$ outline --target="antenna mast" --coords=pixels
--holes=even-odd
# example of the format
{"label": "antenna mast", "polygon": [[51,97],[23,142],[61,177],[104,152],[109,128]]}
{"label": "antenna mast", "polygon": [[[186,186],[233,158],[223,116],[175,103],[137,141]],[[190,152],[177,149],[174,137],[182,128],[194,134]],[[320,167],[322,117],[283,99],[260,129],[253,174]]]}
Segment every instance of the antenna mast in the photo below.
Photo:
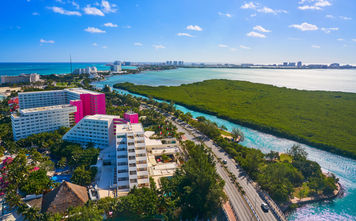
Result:
{"label": "antenna mast", "polygon": [[72,68],[72,63],[71,54],[70,57],[70,65],[71,75],[73,73]]}

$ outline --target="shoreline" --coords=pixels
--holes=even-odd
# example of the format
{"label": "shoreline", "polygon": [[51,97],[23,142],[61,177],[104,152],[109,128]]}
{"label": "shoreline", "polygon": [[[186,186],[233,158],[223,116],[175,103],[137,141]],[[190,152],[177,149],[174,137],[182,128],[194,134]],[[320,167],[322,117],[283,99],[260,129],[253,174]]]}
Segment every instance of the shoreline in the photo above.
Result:
{"label": "shoreline", "polygon": [[[285,205],[286,206],[281,206],[281,208],[283,212],[286,216],[288,216],[297,208],[299,208],[305,205],[315,203],[331,200],[333,200],[338,197],[342,197],[342,194],[343,196],[345,190],[343,186],[338,182],[336,183],[337,188],[332,194],[326,195],[321,194],[317,196],[311,197],[307,197],[300,199],[296,197],[290,200],[289,204]],[[296,207],[290,207],[294,205]]]}
{"label": "shoreline", "polygon": [[[248,128],[264,133],[273,135],[277,137],[287,139],[311,146],[314,148],[321,150],[344,157],[356,160],[356,154],[345,152],[336,148],[335,147],[323,144],[311,142],[295,135],[283,133],[284,132],[277,131],[277,129],[267,127],[263,125],[259,125],[248,122],[241,121],[237,119],[232,119],[226,116],[207,110],[197,107],[193,105],[188,105],[181,102],[175,102],[175,104],[181,105],[193,111],[197,111],[203,113],[212,115],[217,117]],[[114,84],[113,87],[118,89],[125,90],[129,92],[147,97],[147,94],[134,92],[124,88],[118,87],[114,87]],[[154,98],[168,102],[171,102],[166,100],[159,97],[154,97]]]}

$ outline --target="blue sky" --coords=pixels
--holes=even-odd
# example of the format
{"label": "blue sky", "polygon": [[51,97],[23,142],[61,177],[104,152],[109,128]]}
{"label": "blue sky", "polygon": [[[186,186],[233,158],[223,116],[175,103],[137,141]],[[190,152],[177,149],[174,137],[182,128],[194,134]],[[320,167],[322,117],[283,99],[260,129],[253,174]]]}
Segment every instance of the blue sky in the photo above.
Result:
{"label": "blue sky", "polygon": [[334,62],[356,64],[356,1],[352,0],[267,0],[253,1],[217,0],[90,0],[2,0],[0,11],[0,62],[19,61],[42,61],[46,62],[59,61],[68,61],[70,53],[74,61],[111,61],[115,60],[148,61],[183,60],[187,62],[272,63],[301,60],[306,63],[330,63]]}

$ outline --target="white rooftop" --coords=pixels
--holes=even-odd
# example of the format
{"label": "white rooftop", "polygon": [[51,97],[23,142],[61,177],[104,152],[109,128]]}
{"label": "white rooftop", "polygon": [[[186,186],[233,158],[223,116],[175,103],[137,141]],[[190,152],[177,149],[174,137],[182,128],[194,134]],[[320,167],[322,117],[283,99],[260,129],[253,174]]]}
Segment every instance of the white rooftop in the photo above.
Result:
{"label": "white rooftop", "polygon": [[68,88],[63,90],[78,94],[89,94],[96,95],[103,94],[98,92],[88,90],[81,88]]}
{"label": "white rooftop", "polygon": [[53,93],[66,91],[78,94],[91,94],[96,95],[103,94],[98,92],[88,90],[81,88],[66,88],[68,89],[61,90],[57,90],[41,91],[25,92],[24,92],[19,93],[19,95],[24,94],[28,94],[45,93],[43,92],[49,93]]}
{"label": "white rooftop", "polygon": [[48,106],[32,108],[22,109],[20,109],[20,113],[25,114],[34,112],[38,112],[45,111],[61,109],[66,108],[74,107],[73,105],[69,104],[61,104],[63,105],[58,105]]}
{"label": "white rooftop", "polygon": [[157,139],[150,139],[150,137],[156,132],[151,131],[147,131],[144,133],[146,146],[151,146],[162,145],[162,144],[161,140]]}
{"label": "white rooftop", "polygon": [[95,115],[89,115],[84,117],[84,119],[98,120],[107,121],[111,121],[111,120],[120,118],[120,116],[112,115],[97,114]]}
{"label": "white rooftop", "polygon": [[141,123],[136,123],[134,124],[128,123],[124,124],[117,124],[116,127],[116,131],[117,135],[119,133],[136,132],[134,133],[140,132],[144,132],[144,130]]}

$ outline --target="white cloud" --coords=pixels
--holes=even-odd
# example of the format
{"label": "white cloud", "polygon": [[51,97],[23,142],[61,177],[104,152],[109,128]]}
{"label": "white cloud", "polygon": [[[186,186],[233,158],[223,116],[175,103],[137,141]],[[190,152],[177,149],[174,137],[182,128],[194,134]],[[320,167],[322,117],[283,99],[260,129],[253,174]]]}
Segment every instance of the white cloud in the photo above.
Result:
{"label": "white cloud", "polygon": [[98,44],[94,42],[92,45],[95,47],[99,46],[98,45]]}
{"label": "white cloud", "polygon": [[318,0],[317,2],[316,0],[315,6],[323,7],[330,6],[331,6],[331,3],[329,1],[325,0]]}
{"label": "white cloud", "polygon": [[144,45],[140,42],[136,42],[135,41],[134,46],[137,46],[140,47]]}
{"label": "white cloud", "polygon": [[242,9],[256,9],[257,8],[257,4],[256,4],[252,2],[248,2],[250,3],[246,3],[241,6]]}
{"label": "white cloud", "polygon": [[230,46],[223,44],[219,44],[218,47],[223,48],[228,48]]}
{"label": "white cloud", "polygon": [[336,17],[335,16],[329,14],[324,17],[328,18],[332,19]]}
{"label": "white cloud", "polygon": [[53,44],[56,42],[53,40],[48,40],[40,39],[40,43],[47,44]]}
{"label": "white cloud", "polygon": [[276,15],[282,13],[289,13],[285,10],[277,9],[273,9],[266,6],[263,6],[257,3],[251,2],[243,4],[240,8],[243,9],[250,9],[256,11],[260,13],[272,14]]}
{"label": "white cloud", "polygon": [[199,26],[197,25],[190,25],[186,27],[187,30],[200,31],[204,30]]}
{"label": "white cloud", "polygon": [[34,16],[38,16],[40,14],[37,12],[33,12],[32,15]]}
{"label": "white cloud", "polygon": [[270,14],[274,14],[276,15],[280,13],[289,13],[285,10],[275,10],[268,7],[262,7],[264,8],[257,9],[257,13],[258,12],[269,14],[270,12]]}
{"label": "white cloud", "polygon": [[303,10],[321,10],[321,8],[317,6],[311,5],[306,5],[302,6],[299,6],[298,9]]}
{"label": "white cloud", "polygon": [[318,45],[312,45],[312,49],[313,48],[319,49],[321,47]]}
{"label": "white cloud", "polygon": [[331,6],[331,3],[327,0],[302,0],[298,3],[302,5],[303,6],[299,6],[298,9],[303,10],[322,10],[324,7]]}
{"label": "white cloud", "polygon": [[261,38],[265,38],[267,37],[263,34],[257,32],[251,31],[253,32],[250,32],[246,34],[248,37]]}
{"label": "white cloud", "polygon": [[338,27],[330,28],[323,28],[325,27],[321,28],[322,31],[328,34],[332,32],[333,31],[337,31],[340,29]]}
{"label": "white cloud", "polygon": [[228,13],[218,12],[218,15],[225,17],[231,18],[232,16],[232,14]]}
{"label": "white cloud", "polygon": [[177,33],[177,36],[192,37],[193,37],[191,34],[187,33]]}
{"label": "white cloud", "polygon": [[118,10],[115,8],[116,6],[115,4],[111,4],[107,1],[106,0],[102,0],[101,5],[103,9],[104,12],[107,13],[114,13]]}
{"label": "white cloud", "polygon": [[290,27],[298,29],[302,31],[313,31],[318,30],[318,27],[315,25],[304,22],[301,24],[295,24],[288,26]]}
{"label": "white cloud", "polygon": [[77,9],[81,9],[80,8],[79,4],[74,1],[71,2],[73,6]]}
{"label": "white cloud", "polygon": [[250,50],[251,48],[247,46],[243,45],[240,45],[240,47],[241,49]]}
{"label": "white cloud", "polygon": [[342,38],[338,38],[337,41],[344,41],[344,39]]}
{"label": "white cloud", "polygon": [[343,16],[339,16],[340,19],[347,20],[352,20],[352,18],[350,17]]}
{"label": "white cloud", "polygon": [[271,32],[270,30],[266,29],[261,26],[257,25],[258,26],[253,27],[253,31],[254,30],[266,33]]}
{"label": "white cloud", "polygon": [[162,49],[167,48],[163,45],[151,45],[156,49]]}
{"label": "white cloud", "polygon": [[89,27],[84,30],[85,31],[91,33],[105,33],[107,32],[98,28],[93,27]]}
{"label": "white cloud", "polygon": [[88,5],[83,9],[85,13],[85,14],[99,16],[104,16],[104,14],[100,9],[93,7],[92,7],[89,5]]}
{"label": "white cloud", "polygon": [[66,10],[60,7],[55,7],[56,6],[52,7],[48,7],[48,9],[49,9],[56,13],[64,15],[73,16],[73,15],[77,16],[81,16],[81,13],[77,11],[72,11]]}
{"label": "white cloud", "polygon": [[118,25],[116,24],[114,24],[110,22],[106,23],[103,25],[106,27],[118,27]]}
{"label": "white cloud", "polygon": [[106,49],[108,47],[106,46],[102,46],[103,49]]}

